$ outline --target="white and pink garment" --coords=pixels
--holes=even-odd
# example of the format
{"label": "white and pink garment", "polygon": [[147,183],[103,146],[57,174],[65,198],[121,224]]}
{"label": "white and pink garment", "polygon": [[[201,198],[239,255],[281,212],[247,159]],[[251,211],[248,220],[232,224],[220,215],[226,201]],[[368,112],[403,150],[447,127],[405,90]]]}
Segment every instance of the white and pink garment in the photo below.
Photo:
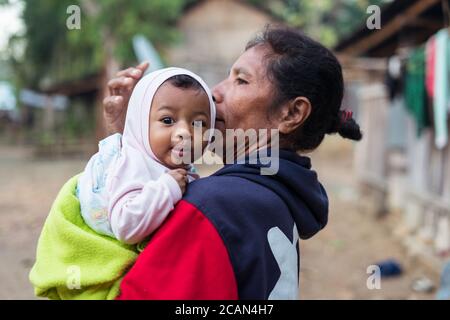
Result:
{"label": "white and pink garment", "polygon": [[[210,102],[211,126],[214,130],[215,114],[215,107],[210,90],[203,80],[197,75],[185,69],[172,67],[153,72],[143,77],[137,84],[131,96],[128,107],[123,135],[117,134],[108,137],[99,143],[99,151],[89,161],[84,171],[79,178],[77,188],[77,195],[80,201],[81,210],[84,221],[98,233],[114,237],[121,241],[131,244],[138,243],[158,228],[182,196],[181,190],[175,179],[168,174],[169,168],[165,167],[157,158],[151,149],[148,137],[150,111],[154,95],[159,87],[168,79],[177,75],[186,75],[190,76],[199,82],[207,94]],[[189,182],[198,177],[194,169],[189,171]],[[209,138],[212,138],[212,129]]]}

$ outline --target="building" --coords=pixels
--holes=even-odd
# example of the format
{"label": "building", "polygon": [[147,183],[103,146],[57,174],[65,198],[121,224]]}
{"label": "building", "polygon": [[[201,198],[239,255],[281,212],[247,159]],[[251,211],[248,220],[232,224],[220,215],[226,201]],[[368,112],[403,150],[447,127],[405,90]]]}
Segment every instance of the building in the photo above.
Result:
{"label": "building", "polygon": [[203,77],[209,86],[213,86],[225,78],[232,64],[244,50],[246,43],[259,31],[263,29],[266,24],[276,22],[275,18],[267,12],[259,8],[248,4],[244,1],[234,0],[201,0],[188,7],[178,23],[178,28],[182,34],[181,41],[170,48],[167,55],[171,65],[183,66],[197,73]]}
{"label": "building", "polygon": [[[448,0],[396,0],[381,8],[381,29],[370,30],[364,25],[338,44],[335,48],[344,65],[348,89],[365,135],[363,140],[355,149],[355,160],[358,178],[364,191],[372,197],[379,213],[392,212],[400,212],[402,217],[396,231],[411,252],[426,257],[426,261],[439,268],[450,255],[450,145],[438,146],[435,142],[436,132],[433,123],[419,132],[419,125],[407,105],[404,93],[390,93],[386,76],[394,69],[398,69],[398,81],[405,83],[404,70],[411,53],[420,48],[424,49],[427,41],[440,30],[450,30],[449,25],[450,13]],[[448,113],[442,121],[448,123]],[[426,104],[433,108],[433,101]],[[433,114],[428,116],[433,119]]]}

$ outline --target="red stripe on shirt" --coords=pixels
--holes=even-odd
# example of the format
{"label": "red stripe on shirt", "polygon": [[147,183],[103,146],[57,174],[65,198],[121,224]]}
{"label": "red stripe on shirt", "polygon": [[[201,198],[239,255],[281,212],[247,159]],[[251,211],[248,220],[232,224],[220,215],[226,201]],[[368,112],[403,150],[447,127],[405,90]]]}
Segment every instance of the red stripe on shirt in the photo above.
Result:
{"label": "red stripe on shirt", "polygon": [[180,299],[207,300],[229,300],[238,298],[236,279],[234,273],[227,250],[219,234],[211,222],[194,206],[188,202],[181,200],[174,209],[163,224],[154,234],[151,240],[145,249],[139,256],[135,264],[125,276],[121,284],[121,292],[117,299],[159,299],[176,300]]}

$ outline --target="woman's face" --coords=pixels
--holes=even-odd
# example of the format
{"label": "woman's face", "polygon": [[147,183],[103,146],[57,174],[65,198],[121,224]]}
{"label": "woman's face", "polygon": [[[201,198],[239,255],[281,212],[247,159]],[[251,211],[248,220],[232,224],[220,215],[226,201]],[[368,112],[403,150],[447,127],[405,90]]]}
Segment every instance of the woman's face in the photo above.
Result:
{"label": "woman's face", "polygon": [[268,109],[272,102],[274,97],[274,87],[267,77],[264,55],[268,53],[267,49],[262,46],[257,46],[249,49],[242,54],[233,65],[227,78],[213,88],[213,93],[216,103],[217,113],[216,128],[225,133],[225,129],[243,129],[244,131],[248,129],[266,129],[275,128],[268,118]]}

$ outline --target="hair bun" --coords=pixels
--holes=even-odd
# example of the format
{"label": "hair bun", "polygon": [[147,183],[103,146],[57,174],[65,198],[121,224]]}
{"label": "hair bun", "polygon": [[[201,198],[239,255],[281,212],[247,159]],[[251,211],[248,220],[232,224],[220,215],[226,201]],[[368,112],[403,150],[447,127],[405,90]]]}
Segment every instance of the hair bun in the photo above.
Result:
{"label": "hair bun", "polygon": [[340,110],[337,116],[332,123],[329,130],[326,132],[330,134],[337,133],[344,138],[353,140],[358,141],[362,139],[362,133],[359,126],[353,118],[353,112],[348,110]]}

